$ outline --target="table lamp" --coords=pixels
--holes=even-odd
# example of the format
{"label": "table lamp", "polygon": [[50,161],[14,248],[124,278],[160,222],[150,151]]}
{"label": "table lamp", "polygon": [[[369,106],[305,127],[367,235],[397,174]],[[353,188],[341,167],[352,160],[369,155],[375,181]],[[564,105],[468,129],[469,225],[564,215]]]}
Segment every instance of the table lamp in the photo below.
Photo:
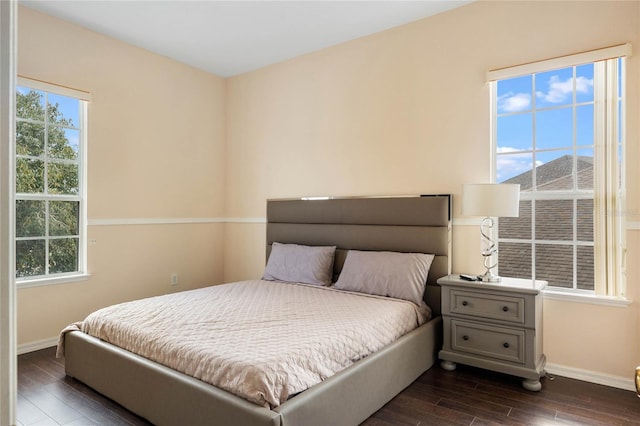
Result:
{"label": "table lamp", "polygon": [[519,217],[520,184],[463,184],[462,191],[462,215],[475,216],[484,216],[481,225],[481,242],[482,246],[481,253],[484,259],[485,273],[477,278],[484,282],[500,282],[500,277],[493,273],[492,269],[498,265],[497,257],[492,265],[492,255],[497,255],[498,251],[496,244],[491,235],[495,217]]}

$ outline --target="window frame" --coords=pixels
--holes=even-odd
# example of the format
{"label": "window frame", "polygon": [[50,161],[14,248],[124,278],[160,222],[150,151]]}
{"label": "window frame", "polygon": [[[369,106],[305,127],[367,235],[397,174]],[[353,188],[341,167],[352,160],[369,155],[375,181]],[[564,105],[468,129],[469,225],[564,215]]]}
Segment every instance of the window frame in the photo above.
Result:
{"label": "window frame", "polygon": [[[48,266],[49,252],[45,251],[45,265],[46,271],[44,275],[16,277],[16,287],[24,288],[58,284],[87,280],[89,276],[87,269],[87,188],[88,108],[91,98],[90,93],[21,76],[18,76],[17,86],[40,91],[51,94],[74,98],[78,100],[78,122],[77,127],[79,133],[78,150],[78,191],[77,195],[65,194],[33,194],[19,193],[14,185],[14,210],[19,200],[70,201],[79,202],[78,213],[78,229],[77,270],[72,272],[56,273],[49,273]],[[36,238],[49,241],[57,237],[46,234],[42,237]],[[27,237],[18,237],[14,235],[14,243],[20,240],[30,239]],[[13,155],[16,162],[19,157],[16,150]],[[46,223],[48,223],[49,211],[46,207]],[[17,118],[16,123],[20,121],[30,122],[28,120],[22,120]],[[45,168],[48,163],[45,153]],[[60,164],[66,163],[63,159]]]}
{"label": "window frame", "polygon": [[[606,299],[608,304],[612,300],[626,300],[626,284],[624,278],[626,248],[624,220],[618,214],[606,215],[607,211],[623,211],[624,195],[626,190],[625,177],[625,89],[625,57],[631,54],[631,44],[612,47],[488,72],[487,79],[490,84],[491,179],[496,182],[498,151],[497,129],[498,105],[497,81],[582,65],[586,63],[594,63],[594,79],[601,78],[608,87],[593,88],[604,92],[598,94],[594,93],[594,190],[582,190],[575,184],[574,189],[532,193],[521,192],[521,200],[531,200],[531,208],[534,215],[535,200],[554,199],[573,199],[575,212],[577,200],[586,198],[594,200],[594,235],[592,244],[582,244],[578,242],[576,233],[577,217],[573,217],[574,237],[571,241],[575,257],[576,245],[594,245],[594,290],[581,290],[576,288],[576,263],[573,268],[574,288],[549,287],[548,291],[556,298],[562,298],[563,294],[571,298],[584,296],[591,301],[599,298]],[[532,248],[531,259],[532,274],[535,274],[535,245],[546,243],[533,235],[528,239],[515,239],[501,238],[498,242],[509,242],[530,243]],[[608,182],[619,173],[620,179],[618,190],[613,196],[605,195],[612,187]],[[575,138],[571,147],[574,165],[574,176],[579,147]],[[603,129],[597,125],[607,119],[602,117],[613,117]],[[535,182],[535,167],[533,169],[531,181]],[[620,58],[621,70],[615,67]],[[615,79],[609,78],[608,73],[614,73]],[[530,226],[535,228],[535,215]],[[597,104],[598,98],[604,101],[602,105]],[[608,186],[603,188],[602,177]],[[572,103],[572,108],[576,108],[575,98]],[[618,234],[612,240],[611,232]],[[620,112],[621,116],[615,115],[616,110]],[[606,226],[609,234],[603,233]],[[612,94],[606,98],[605,93]]]}

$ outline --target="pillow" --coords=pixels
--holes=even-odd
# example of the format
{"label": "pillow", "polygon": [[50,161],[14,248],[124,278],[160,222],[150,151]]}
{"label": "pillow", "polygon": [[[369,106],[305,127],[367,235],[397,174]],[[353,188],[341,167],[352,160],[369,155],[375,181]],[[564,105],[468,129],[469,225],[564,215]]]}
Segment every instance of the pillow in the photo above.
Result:
{"label": "pillow", "polygon": [[318,285],[329,285],[332,281],[334,257],[336,246],[308,246],[293,244],[284,244],[273,242],[271,252],[262,279],[290,282],[295,282]]}
{"label": "pillow", "polygon": [[418,305],[422,303],[428,273],[432,262],[435,256],[431,254],[413,253],[385,252],[364,251],[350,250],[347,255],[342,271],[334,288],[345,290],[390,297],[412,301]]}

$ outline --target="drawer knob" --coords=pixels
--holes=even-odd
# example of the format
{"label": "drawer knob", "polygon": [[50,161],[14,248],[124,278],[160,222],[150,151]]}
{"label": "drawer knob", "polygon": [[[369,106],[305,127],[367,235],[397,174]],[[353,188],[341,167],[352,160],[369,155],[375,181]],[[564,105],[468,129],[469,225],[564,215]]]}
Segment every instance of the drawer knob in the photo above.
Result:
{"label": "drawer knob", "polygon": [[469,340],[469,336],[465,335],[463,335],[463,340],[467,341]]}
{"label": "drawer knob", "polygon": [[462,306],[467,306],[468,304],[468,302],[466,301],[462,301]]}
{"label": "drawer knob", "polygon": [[509,348],[510,346],[511,345],[507,342],[506,341],[503,345],[504,348]]}
{"label": "drawer knob", "polygon": [[504,311],[502,312],[508,312],[509,310],[508,306],[503,306],[502,310]]}

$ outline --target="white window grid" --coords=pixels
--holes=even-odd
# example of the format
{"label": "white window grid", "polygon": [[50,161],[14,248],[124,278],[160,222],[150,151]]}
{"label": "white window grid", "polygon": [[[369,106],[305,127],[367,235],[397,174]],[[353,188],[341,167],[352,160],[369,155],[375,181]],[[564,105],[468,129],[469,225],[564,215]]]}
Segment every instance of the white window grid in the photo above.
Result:
{"label": "white window grid", "polygon": [[[45,201],[45,227],[44,236],[15,237],[15,241],[45,241],[45,273],[41,275],[16,277],[18,284],[32,280],[36,280],[52,276],[49,269],[49,245],[52,240],[69,239],[77,239],[77,271],[62,273],[55,273],[55,277],[73,276],[86,271],[86,149],[87,108],[88,102],[78,98],[79,106],[78,126],[61,125],[57,124],[52,126],[79,131],[78,154],[76,160],[53,158],[49,157],[48,135],[50,125],[46,108],[43,120],[38,120],[16,117],[16,123],[25,122],[44,125],[44,147],[42,155],[36,156],[16,154],[16,159],[22,159],[42,161],[44,165],[43,193],[24,193],[16,192],[15,197],[16,202],[21,200],[40,201]],[[51,236],[49,230],[49,201],[66,201],[79,203],[78,216],[78,233],[74,235],[61,235]],[[78,169],[78,194],[61,194],[49,193],[48,177],[50,163],[70,165],[75,165]],[[27,89],[41,91],[44,95],[45,109],[49,104],[48,99],[50,92],[31,87],[27,84],[18,85]],[[66,93],[58,93],[64,96],[73,97]]]}
{"label": "white window grid", "polygon": [[[594,88],[594,100],[577,102],[576,78],[578,65],[574,65],[572,75],[573,88],[572,95],[572,102],[561,105],[536,108],[536,80],[533,75],[554,70],[541,70],[535,73],[529,73],[532,77],[532,104],[530,110],[502,113],[497,113],[497,81],[492,82],[491,87],[492,108],[494,120],[491,127],[496,130],[499,117],[527,114],[532,114],[532,149],[505,153],[497,153],[497,132],[493,131],[492,146],[493,157],[492,178],[495,182],[498,158],[502,156],[530,154],[532,162],[531,191],[521,191],[521,201],[531,201],[531,238],[498,238],[498,242],[528,244],[531,248],[531,266],[532,276],[536,278],[536,245],[543,245],[571,246],[573,255],[573,273],[572,288],[558,287],[560,290],[594,294],[598,288],[598,284],[594,282],[594,290],[586,290],[578,289],[577,253],[578,247],[595,247],[595,241],[578,241],[577,200],[595,200],[595,189],[578,189],[578,151],[592,149],[595,157],[598,144],[603,145],[603,141],[599,140],[597,129],[594,129],[594,144],[584,145],[577,145],[577,111],[580,106],[594,105],[594,127],[596,127],[598,102],[606,105],[603,94],[604,88]],[[558,240],[536,239],[536,202],[544,200],[569,200],[573,201],[572,239]],[[538,191],[536,185],[536,154],[541,153],[567,152],[569,149],[572,153],[573,169],[572,190],[550,190]],[[539,112],[572,108],[572,146],[536,149],[536,116]],[[624,114],[623,84],[624,80],[624,58],[617,58],[620,63],[594,62],[594,83],[604,80],[601,75],[605,71],[616,75],[614,80],[617,85],[616,89],[608,88],[609,93],[615,93],[614,129],[606,129],[612,132],[616,141],[617,151],[624,159]],[[620,196],[624,193],[624,179],[620,181]],[[620,176],[624,177],[624,163],[620,162]],[[624,296],[624,289],[617,292]],[[594,240],[597,233],[594,229]],[[570,68],[566,66],[560,69]],[[616,154],[616,160],[620,160]],[[594,263],[598,261],[594,257]]]}

